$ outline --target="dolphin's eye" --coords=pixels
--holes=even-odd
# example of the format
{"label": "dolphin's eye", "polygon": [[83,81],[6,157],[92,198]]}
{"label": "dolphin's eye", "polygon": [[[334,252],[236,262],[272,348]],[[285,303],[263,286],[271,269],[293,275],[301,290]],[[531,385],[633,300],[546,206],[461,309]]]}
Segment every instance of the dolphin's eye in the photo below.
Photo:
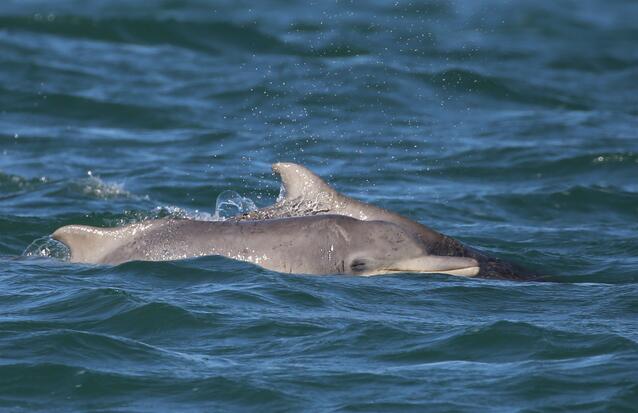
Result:
{"label": "dolphin's eye", "polygon": [[356,273],[365,271],[367,267],[367,264],[365,260],[359,258],[355,259],[350,263],[350,265],[351,271]]}

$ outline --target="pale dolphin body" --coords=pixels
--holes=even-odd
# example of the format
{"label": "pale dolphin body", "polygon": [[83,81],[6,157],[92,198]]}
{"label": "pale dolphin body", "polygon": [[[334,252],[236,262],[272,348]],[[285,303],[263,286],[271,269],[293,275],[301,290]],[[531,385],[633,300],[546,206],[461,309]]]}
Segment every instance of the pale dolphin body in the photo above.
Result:
{"label": "pale dolphin body", "polygon": [[226,221],[218,222],[177,219],[151,220],[116,228],[101,228],[77,225],[65,226],[55,231],[52,237],[67,245],[71,251],[70,261],[97,264],[116,264],[135,260],[156,261],[173,260],[212,255],[218,255],[253,263],[273,271],[306,274],[338,274],[371,275],[402,272],[437,273],[467,276],[475,276],[479,270],[477,261],[471,258],[438,256],[429,254],[424,250],[422,242],[398,225],[383,221],[364,221],[337,215],[323,215],[251,221]]}
{"label": "pale dolphin body", "polygon": [[283,217],[334,214],[347,216],[366,221],[370,220],[391,222],[401,227],[422,242],[425,250],[429,255],[464,257],[477,260],[481,266],[477,276],[484,278],[517,279],[531,279],[535,278],[519,267],[491,256],[483,252],[463,244],[457,240],[431,229],[422,224],[385,209],[356,200],[339,193],[311,171],[303,166],[293,163],[274,163],[271,169],[281,177],[282,185],[280,196],[273,206],[257,210],[235,218],[239,220],[269,219]]}

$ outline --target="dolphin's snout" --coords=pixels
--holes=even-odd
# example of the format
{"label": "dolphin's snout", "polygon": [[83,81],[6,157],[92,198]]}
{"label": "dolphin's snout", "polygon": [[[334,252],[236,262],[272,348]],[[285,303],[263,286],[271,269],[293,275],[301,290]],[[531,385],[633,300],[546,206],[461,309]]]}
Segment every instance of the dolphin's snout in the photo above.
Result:
{"label": "dolphin's snout", "polygon": [[479,262],[474,258],[447,256],[426,255],[421,257],[411,259],[403,260],[397,263],[393,271],[431,273],[440,273],[453,275],[466,276],[470,277],[478,274],[480,270]]}

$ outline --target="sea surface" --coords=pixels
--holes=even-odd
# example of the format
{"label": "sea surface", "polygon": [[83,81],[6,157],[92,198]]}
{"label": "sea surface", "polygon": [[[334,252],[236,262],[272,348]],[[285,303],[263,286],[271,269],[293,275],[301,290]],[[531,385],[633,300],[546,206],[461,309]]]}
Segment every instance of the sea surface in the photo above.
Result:
{"label": "sea surface", "polygon": [[[2,0],[0,7],[0,412],[125,412],[269,411],[273,412],[638,412],[638,2],[632,0],[500,1],[306,1],[93,0]],[[47,236],[67,223],[112,226],[164,216],[219,219],[238,211],[232,204],[263,207],[276,201],[280,185],[269,166],[278,160],[304,164],[349,196],[398,212],[465,242],[553,278],[554,282],[516,282],[421,274],[368,277],[284,275],[216,256],[173,262],[132,262],[117,266],[74,265],[64,261],[65,252]]]}

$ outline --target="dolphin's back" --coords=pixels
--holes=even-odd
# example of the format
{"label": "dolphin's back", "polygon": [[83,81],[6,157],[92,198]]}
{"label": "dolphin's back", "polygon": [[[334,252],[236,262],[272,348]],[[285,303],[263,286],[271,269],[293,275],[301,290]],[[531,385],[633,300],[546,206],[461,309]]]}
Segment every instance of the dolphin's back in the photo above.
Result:
{"label": "dolphin's back", "polygon": [[70,261],[74,262],[94,264],[119,264],[123,262],[137,260],[148,260],[152,261],[181,259],[193,256],[205,255],[207,249],[202,250],[201,243],[192,242],[198,247],[196,252],[189,251],[191,242],[186,242],[185,238],[196,241],[203,231],[208,231],[219,226],[220,223],[213,222],[182,220],[160,219],[144,221],[120,227],[110,228],[102,228],[80,225],[72,225],[61,227],[52,234],[53,238],[65,244],[70,249]]}

